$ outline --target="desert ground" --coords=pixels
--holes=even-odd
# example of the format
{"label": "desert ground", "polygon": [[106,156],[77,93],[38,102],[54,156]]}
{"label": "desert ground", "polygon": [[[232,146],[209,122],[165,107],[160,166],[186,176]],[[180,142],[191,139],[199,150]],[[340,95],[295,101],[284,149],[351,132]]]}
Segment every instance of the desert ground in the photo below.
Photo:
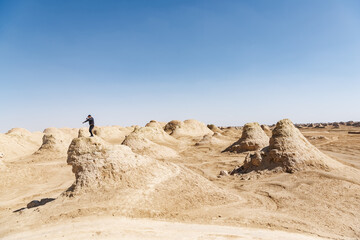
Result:
{"label": "desert ground", "polygon": [[252,122],[241,127],[223,127],[205,124],[195,120],[175,121],[167,122],[150,121],[146,126],[112,126],[94,127],[95,136],[91,139],[86,128],[48,128],[41,132],[33,132],[20,128],[14,128],[0,135],[0,239],[360,239],[360,143],[359,124],[355,122],[311,124],[294,124],[289,120],[282,120],[272,127]]}

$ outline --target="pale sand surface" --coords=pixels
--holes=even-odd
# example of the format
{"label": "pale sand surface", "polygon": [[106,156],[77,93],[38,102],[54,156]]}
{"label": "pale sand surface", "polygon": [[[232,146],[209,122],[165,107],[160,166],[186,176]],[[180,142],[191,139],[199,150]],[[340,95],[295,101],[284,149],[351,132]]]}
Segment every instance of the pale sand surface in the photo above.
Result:
{"label": "pale sand surface", "polygon": [[[224,129],[222,134],[209,140],[203,136],[189,136],[185,130],[171,142],[161,138],[149,139],[155,144],[173,149],[176,153],[167,158],[165,154],[156,154],[148,149],[133,149],[139,154],[151,154],[153,158],[189,169],[203,177],[229,195],[235,196],[239,199],[227,204],[204,205],[199,204],[187,210],[179,210],[179,206],[159,200],[152,202],[156,195],[156,191],[146,199],[156,207],[166,206],[166,211],[154,212],[147,208],[137,211],[120,204],[122,202],[137,200],[135,195],[127,195],[134,198],[124,199],[119,195],[101,192],[99,196],[89,196],[82,199],[59,197],[76,180],[70,166],[66,164],[66,152],[73,133],[62,130],[65,136],[57,146],[34,154],[42,144],[40,133],[22,133],[15,136],[0,135],[1,149],[5,154],[0,169],[0,239],[170,239],[314,239],[318,237],[334,239],[360,239],[360,135],[348,135],[347,130],[358,131],[359,128],[343,126],[335,130],[330,127],[323,129],[300,129],[309,141],[330,157],[344,164],[346,168],[333,170],[328,172],[319,170],[303,171],[291,174],[286,173],[268,174],[247,174],[243,176],[218,176],[220,170],[231,170],[242,164],[247,154],[220,153],[241,137],[241,129]],[[124,139],[132,130],[123,131],[118,127],[108,127],[102,133],[109,144],[121,144]],[[27,209],[14,213],[16,209],[24,208],[29,201],[52,197],[56,200],[35,208]],[[171,180],[155,182],[154,189],[170,187]],[[191,195],[192,191],[184,184],[178,187],[184,192]],[[112,128],[116,128],[117,136],[107,136]],[[151,143],[142,146],[155,146]]]}
{"label": "pale sand surface", "polygon": [[40,227],[39,229],[19,233],[3,238],[3,240],[7,240],[26,239],[30,240],[49,239],[55,240],[58,239],[72,239],[76,240],[97,239],[115,240],[122,239],[133,240],[148,239],[181,240],[230,239],[244,239],[271,240],[276,239],[299,240],[319,240],[323,238],[272,230],[210,225],[190,224],[158,221],[143,219],[132,219],[120,217],[104,217],[102,218],[79,218],[75,220],[53,226]]}

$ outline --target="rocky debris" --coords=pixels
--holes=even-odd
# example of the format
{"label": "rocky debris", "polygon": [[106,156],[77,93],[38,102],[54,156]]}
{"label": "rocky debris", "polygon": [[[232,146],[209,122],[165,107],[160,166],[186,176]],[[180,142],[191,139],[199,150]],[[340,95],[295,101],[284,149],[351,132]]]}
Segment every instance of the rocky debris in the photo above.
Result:
{"label": "rocky debris", "polygon": [[203,136],[207,134],[213,134],[213,132],[203,123],[196,120],[190,119],[191,120],[186,120],[182,122],[183,121],[174,120],[166,124],[164,128],[165,132],[175,137],[185,137],[183,136],[192,137],[199,137]]}
{"label": "rocky debris", "polygon": [[334,123],[331,125],[335,128],[340,128],[340,124],[338,123]]}
{"label": "rocky debris", "polygon": [[5,154],[1,152],[0,153],[0,158],[4,158],[5,156]]}
{"label": "rocky debris", "polygon": [[258,123],[254,122],[255,123],[247,123],[243,128],[243,130],[241,138],[223,151],[224,152],[228,152],[226,151],[239,153],[249,151],[255,151],[263,148],[269,145],[269,138],[266,134],[262,129]]}
{"label": "rocky debris", "polygon": [[284,171],[290,173],[306,169],[316,168],[314,169],[329,170],[334,169],[342,166],[343,165],[324,154],[311,144],[292,123],[289,119],[285,119],[278,122],[272,133],[269,146],[261,151],[258,151],[253,154],[248,154],[243,164],[240,168],[234,169],[233,174],[238,173],[247,173],[254,170],[259,171],[263,170]]}

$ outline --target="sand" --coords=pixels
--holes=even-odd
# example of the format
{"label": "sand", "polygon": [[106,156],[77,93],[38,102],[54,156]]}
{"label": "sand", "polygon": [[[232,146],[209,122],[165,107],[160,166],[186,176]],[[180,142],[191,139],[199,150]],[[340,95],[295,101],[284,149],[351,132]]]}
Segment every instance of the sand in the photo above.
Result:
{"label": "sand", "polygon": [[[43,133],[32,133],[22,130],[16,133],[0,135],[3,149],[20,149],[5,152],[6,158],[0,158],[5,167],[0,169],[0,239],[182,239],[355,239],[360,239],[360,135],[350,135],[347,131],[358,131],[358,127],[341,125],[338,129],[330,125],[323,128],[300,128],[301,132],[309,142],[333,160],[339,162],[344,167],[332,169],[313,168],[300,170],[293,173],[258,171],[232,176],[218,176],[221,170],[229,171],[243,164],[247,153],[221,152],[241,137],[241,128],[222,128],[217,135],[204,129],[202,124],[196,124],[202,127],[193,134],[189,134],[191,127],[186,127],[177,134],[172,134],[170,144],[163,140],[162,133],[153,139],[146,137],[160,146],[171,147],[178,156],[160,159],[149,156],[147,150],[143,154],[139,148],[135,154],[151,159],[152,164],[156,163],[154,170],[144,171],[144,179],[149,179],[146,189],[141,184],[135,187],[120,188],[117,192],[109,185],[96,190],[99,194],[80,193],[80,197],[71,197],[63,195],[75,181],[75,176],[62,150],[47,150],[37,154],[33,154],[41,147]],[[120,145],[136,128],[123,128],[116,126],[114,138],[111,135],[112,131],[110,127],[98,135],[107,144]],[[27,209],[26,205],[33,200],[40,200],[46,198],[55,199],[44,205]],[[210,185],[218,195],[226,196],[227,201],[221,201],[201,189]],[[148,127],[163,128],[167,124],[152,122]],[[134,176],[141,178],[141,172],[127,175],[130,180],[136,180]],[[200,195],[192,195],[196,191]]]}

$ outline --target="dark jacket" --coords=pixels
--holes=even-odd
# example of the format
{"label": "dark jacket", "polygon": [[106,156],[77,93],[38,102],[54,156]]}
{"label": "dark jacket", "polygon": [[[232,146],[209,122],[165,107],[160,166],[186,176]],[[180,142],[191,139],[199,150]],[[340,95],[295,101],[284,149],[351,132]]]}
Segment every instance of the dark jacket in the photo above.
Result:
{"label": "dark jacket", "polygon": [[83,122],[86,123],[84,122],[89,122],[90,127],[92,125],[94,125],[94,118],[92,117],[88,118]]}

